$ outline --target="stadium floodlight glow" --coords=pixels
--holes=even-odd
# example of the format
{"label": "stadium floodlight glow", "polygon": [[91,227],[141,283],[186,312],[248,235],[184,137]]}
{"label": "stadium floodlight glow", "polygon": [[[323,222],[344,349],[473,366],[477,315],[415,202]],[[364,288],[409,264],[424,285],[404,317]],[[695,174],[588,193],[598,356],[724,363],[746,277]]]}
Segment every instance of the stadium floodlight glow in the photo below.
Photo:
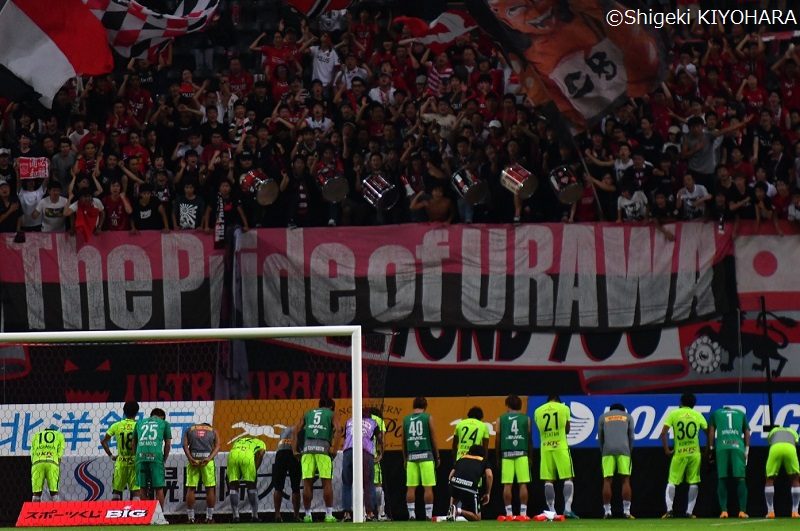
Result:
{"label": "stadium floodlight glow", "polygon": [[350,325],[337,326],[261,327],[243,328],[169,329],[147,330],[80,331],[0,333],[0,344],[94,343],[111,342],[144,342],[186,340],[255,340],[271,338],[304,337],[351,337],[351,376],[353,468],[353,500],[352,514],[354,523],[363,523],[365,519],[363,492],[364,488],[363,466],[362,385],[362,326]]}

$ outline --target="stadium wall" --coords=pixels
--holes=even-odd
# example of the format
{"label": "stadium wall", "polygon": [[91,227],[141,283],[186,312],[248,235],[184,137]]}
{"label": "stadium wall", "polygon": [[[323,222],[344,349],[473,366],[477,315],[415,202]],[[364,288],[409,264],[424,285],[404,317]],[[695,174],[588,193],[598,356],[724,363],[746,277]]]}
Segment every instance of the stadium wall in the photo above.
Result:
{"label": "stadium wall", "polygon": [[[71,404],[17,404],[0,406],[0,448],[3,470],[9,471],[0,510],[0,521],[12,522],[22,502],[30,496],[28,451],[29,435],[44,425],[56,424],[65,432],[67,450],[61,468],[61,493],[65,499],[85,501],[110,498],[111,462],[99,447],[99,440],[111,424],[118,419],[122,403],[75,403]],[[596,420],[612,402],[623,402],[635,420],[635,439],[633,485],[635,513],[640,516],[658,516],[663,509],[663,493],[669,461],[660,448],[659,436],[663,420],[678,402],[679,394],[653,395],[562,396],[570,407],[572,428],[569,437],[576,477],[576,511],[583,516],[599,516],[601,476],[599,453],[596,440]],[[143,412],[157,406],[165,409],[173,430],[173,449],[167,464],[167,514],[183,514],[185,510],[184,468],[185,462],[180,446],[183,431],[193,423],[210,420],[218,428],[222,442],[222,453],[216,462],[220,486],[220,515],[228,512],[224,479],[227,451],[235,440],[244,435],[260,436],[266,442],[269,453],[259,471],[258,487],[262,512],[272,511],[271,464],[281,429],[316,402],[307,400],[294,400],[153,402],[140,404]],[[700,394],[697,409],[707,416],[715,409],[724,405],[740,408],[746,412],[753,434],[748,474],[750,493],[748,509],[757,515],[764,511],[761,490],[766,452],[763,426],[768,422],[762,394]],[[431,398],[429,409],[434,419],[438,447],[443,449],[443,465],[438,472],[439,485],[444,485],[452,457],[449,452],[453,429],[470,407],[480,404],[493,437],[496,429],[494,420],[505,410],[503,396]],[[368,400],[368,405],[382,406],[387,424],[386,447],[388,451],[383,467],[389,504],[395,515],[404,515],[404,479],[400,447],[402,418],[411,411],[411,397]],[[800,394],[779,394],[775,401],[774,421],[797,429],[800,422]],[[710,465],[704,467],[698,516],[714,516],[716,512],[715,475]],[[536,510],[543,505],[542,483],[534,479],[531,506]],[[523,408],[530,414],[546,397],[524,397]],[[337,414],[345,419],[350,413],[349,400],[337,402]],[[446,490],[439,487],[437,511],[445,511]],[[537,476],[538,451],[533,451],[533,477]],[[501,510],[498,489],[491,510]],[[779,510],[789,501],[779,496]],[[340,504],[338,484],[335,505]]]}

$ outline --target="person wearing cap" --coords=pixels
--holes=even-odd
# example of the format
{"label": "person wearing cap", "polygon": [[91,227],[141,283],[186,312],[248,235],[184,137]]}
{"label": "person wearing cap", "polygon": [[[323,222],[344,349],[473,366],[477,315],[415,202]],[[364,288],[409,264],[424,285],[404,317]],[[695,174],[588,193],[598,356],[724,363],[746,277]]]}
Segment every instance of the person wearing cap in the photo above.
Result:
{"label": "person wearing cap", "polygon": [[35,219],[41,218],[41,232],[65,232],[66,228],[66,223],[65,210],[68,203],[67,198],[62,195],[62,184],[56,180],[51,180],[48,187],[48,194],[39,201],[31,215]]}
{"label": "person wearing cap", "polygon": [[333,83],[337,87],[337,91],[352,89],[352,83],[355,78],[363,79],[367,79],[371,74],[367,67],[359,65],[357,58],[355,53],[351,51],[347,53],[343,67],[338,73]]}
{"label": "person wearing cap", "polygon": [[12,194],[10,183],[4,179],[0,181],[0,233],[20,232],[21,228],[22,211],[18,199]]}

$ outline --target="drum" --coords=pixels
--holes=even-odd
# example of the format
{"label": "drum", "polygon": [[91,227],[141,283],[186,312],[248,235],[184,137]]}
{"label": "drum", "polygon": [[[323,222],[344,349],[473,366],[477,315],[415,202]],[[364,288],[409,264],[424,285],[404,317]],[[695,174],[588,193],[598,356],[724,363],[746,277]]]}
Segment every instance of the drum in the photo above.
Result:
{"label": "drum", "polygon": [[456,192],[468,203],[473,206],[483,202],[486,198],[488,191],[487,183],[478,179],[473,172],[465,168],[463,168],[451,175],[451,183]]}
{"label": "drum", "polygon": [[380,174],[372,174],[362,182],[362,195],[372,206],[379,210],[389,210],[396,204],[399,198],[399,191],[394,185],[390,183]]}
{"label": "drum", "polygon": [[239,181],[242,192],[253,195],[257,203],[262,206],[267,206],[273,204],[277,199],[279,192],[279,185],[274,179],[267,177],[261,170],[255,169],[241,175]]}
{"label": "drum", "polygon": [[570,205],[578,201],[581,197],[583,192],[582,187],[576,176],[568,166],[564,165],[556,168],[551,171],[549,175],[549,182],[558,199],[561,203]]}
{"label": "drum", "polygon": [[501,171],[501,183],[503,187],[524,200],[529,198],[534,194],[538,187],[538,179],[521,165],[517,164],[512,164]]}
{"label": "drum", "polygon": [[343,176],[335,175],[327,175],[319,174],[317,177],[317,182],[324,200],[333,203],[339,203],[347,197],[349,190],[349,186],[348,182]]}

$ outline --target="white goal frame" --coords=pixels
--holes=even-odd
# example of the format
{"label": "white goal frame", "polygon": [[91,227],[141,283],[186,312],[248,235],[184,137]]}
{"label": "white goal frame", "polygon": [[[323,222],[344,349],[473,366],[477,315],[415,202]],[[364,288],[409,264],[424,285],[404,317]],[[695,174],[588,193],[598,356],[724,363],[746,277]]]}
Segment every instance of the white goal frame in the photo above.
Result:
{"label": "white goal frame", "polygon": [[272,338],[338,336],[351,338],[351,375],[353,467],[353,523],[363,523],[365,519],[363,491],[364,493],[362,426],[363,388],[362,381],[362,328],[357,325],[338,326],[263,327],[243,328],[168,329],[150,330],[29,332],[21,333],[0,333],[0,344],[26,344],[59,343],[161,341],[166,340],[176,341],[185,340],[254,340]]}

